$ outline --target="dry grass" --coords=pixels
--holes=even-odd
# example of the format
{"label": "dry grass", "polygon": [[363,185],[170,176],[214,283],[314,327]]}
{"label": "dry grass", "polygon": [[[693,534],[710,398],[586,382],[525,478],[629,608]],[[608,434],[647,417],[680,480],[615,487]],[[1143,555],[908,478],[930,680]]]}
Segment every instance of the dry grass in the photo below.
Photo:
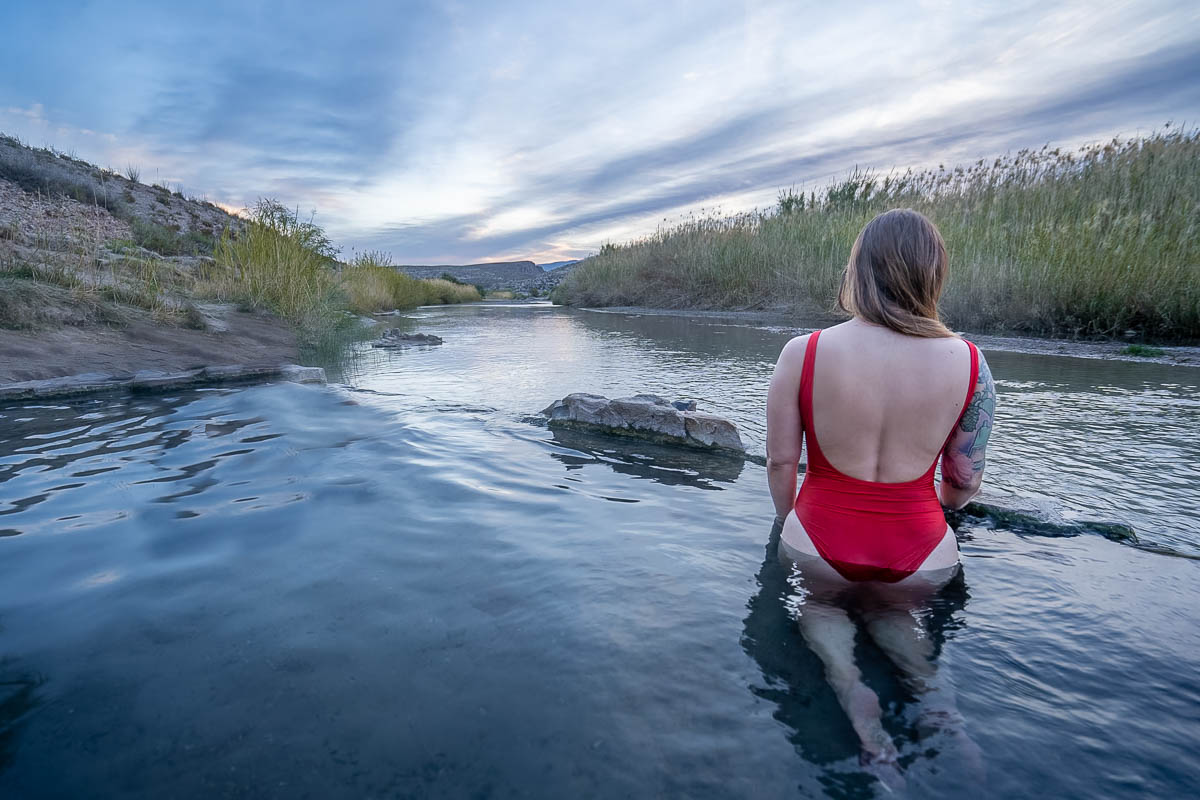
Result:
{"label": "dry grass", "polygon": [[424,279],[419,282],[426,286],[427,296],[425,305],[442,304],[450,304],[472,302],[482,299],[478,289],[473,285],[456,282],[438,278],[439,279]]}
{"label": "dry grass", "polygon": [[738,308],[785,305],[830,308],[852,242],[863,225],[876,214],[893,207],[914,207],[932,218],[944,234],[951,256],[951,278],[943,299],[943,312],[951,326],[975,330],[1011,330],[1060,335],[1112,335],[1131,329],[1150,337],[1180,340],[1200,338],[1200,132],[1167,129],[1147,137],[1086,147],[1072,153],[1057,149],[1028,150],[963,167],[881,177],[861,171],[817,194],[784,193],[775,210],[722,218],[697,216],[628,245],[608,246],[578,267],[554,292],[556,302],[578,305],[646,305],[664,307]]}
{"label": "dry grass", "polygon": [[301,329],[320,329],[330,325],[337,306],[337,285],[333,257],[336,253],[320,228],[299,218],[296,213],[271,200],[260,200],[241,232],[236,233],[227,229],[214,251],[214,264],[200,289],[215,299],[238,303],[243,306],[269,309]]}
{"label": "dry grass", "polygon": [[384,254],[371,252],[361,255],[350,265],[341,270],[339,281],[349,309],[357,313],[367,313],[400,309],[409,309],[424,305],[470,302],[481,299],[476,287],[440,279],[417,279],[395,269]]}

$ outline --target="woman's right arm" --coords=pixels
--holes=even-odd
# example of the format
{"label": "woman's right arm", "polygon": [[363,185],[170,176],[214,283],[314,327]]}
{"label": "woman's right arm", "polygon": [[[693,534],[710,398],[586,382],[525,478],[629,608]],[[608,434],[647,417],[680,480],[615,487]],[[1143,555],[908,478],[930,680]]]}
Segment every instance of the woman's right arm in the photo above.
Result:
{"label": "woman's right arm", "polygon": [[805,350],[809,336],[793,338],[784,347],[777,361],[767,397],[767,463],[768,485],[777,517],[782,521],[795,503],[798,465],[801,454],[803,429],[799,411],[799,386]]}
{"label": "woman's right arm", "polygon": [[942,454],[940,501],[945,508],[961,509],[977,494],[981,485],[986,459],[986,449],[994,421],[995,401],[995,386],[987,363],[980,351],[976,385],[971,399]]}

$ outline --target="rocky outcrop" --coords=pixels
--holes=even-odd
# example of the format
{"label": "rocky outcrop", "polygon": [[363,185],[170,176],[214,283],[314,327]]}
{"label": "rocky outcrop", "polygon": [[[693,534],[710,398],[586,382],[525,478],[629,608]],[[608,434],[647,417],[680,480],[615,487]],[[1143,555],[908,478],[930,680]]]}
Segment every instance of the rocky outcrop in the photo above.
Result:
{"label": "rocky outcrop", "polygon": [[716,415],[695,411],[695,401],[678,401],[672,403],[657,395],[641,394],[612,400],[599,395],[576,393],[557,401],[541,412],[553,427],[566,427],[633,437],[664,443],[745,455],[745,449],[735,424]]}
{"label": "rocky outcrop", "polygon": [[64,238],[87,242],[128,239],[134,236],[129,224],[134,219],[160,226],[167,232],[218,238],[224,229],[240,230],[244,222],[212,203],[184,196],[181,187],[142,184],[135,170],[129,169],[130,175],[121,175],[53,150],[28,147],[13,138],[0,134],[0,228],[9,228],[12,233],[31,243]]}
{"label": "rocky outcrop", "polygon": [[142,370],[131,376],[118,376],[106,373],[87,373],[42,380],[34,380],[0,385],[0,401],[6,401],[76,396],[115,390],[142,392],[168,391],[222,383],[277,380],[300,383],[325,383],[326,377],[323,368],[288,364],[275,367],[232,365],[211,366],[181,371]]}
{"label": "rocky outcrop", "polygon": [[514,291],[537,296],[546,296],[573,271],[579,262],[573,261],[531,277],[514,281],[509,285],[505,287]]}
{"label": "rocky outcrop", "polygon": [[414,346],[430,346],[443,344],[443,340],[439,337],[434,335],[421,333],[406,333],[394,328],[389,328],[373,343],[373,347],[380,348],[399,349]]}

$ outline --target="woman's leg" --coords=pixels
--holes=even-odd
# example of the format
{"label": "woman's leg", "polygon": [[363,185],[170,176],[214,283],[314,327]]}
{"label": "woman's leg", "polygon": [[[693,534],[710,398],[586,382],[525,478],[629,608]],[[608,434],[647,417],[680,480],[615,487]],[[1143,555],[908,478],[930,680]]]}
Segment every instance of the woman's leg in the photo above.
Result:
{"label": "woman's leg", "polygon": [[876,585],[865,601],[861,613],[866,630],[873,640],[898,668],[905,686],[920,700],[921,708],[917,722],[918,733],[923,737],[943,732],[958,746],[959,755],[974,773],[981,775],[983,771],[982,753],[965,731],[965,722],[957,707],[954,687],[944,669],[939,670],[934,660],[933,644],[924,623],[913,611],[920,608],[952,579],[958,570],[956,565],[953,569],[942,568],[921,571],[895,584]]}
{"label": "woman's leg", "polygon": [[779,557],[798,579],[792,583],[803,599],[797,614],[797,623],[806,642],[822,661],[826,677],[858,736],[866,760],[880,764],[893,764],[898,756],[895,746],[881,724],[882,711],[876,693],[864,684],[854,657],[856,626],[843,606],[843,594],[856,588],[819,557],[795,515],[791,512],[785,521],[779,548]]}
{"label": "woman's leg", "polygon": [[877,694],[863,683],[861,674],[854,660],[855,625],[843,609],[817,602],[810,601],[801,608],[798,620],[800,630],[809,646],[823,662],[826,677],[860,739],[864,753],[870,760],[887,763],[894,762],[897,756],[896,748],[881,724],[882,713]]}

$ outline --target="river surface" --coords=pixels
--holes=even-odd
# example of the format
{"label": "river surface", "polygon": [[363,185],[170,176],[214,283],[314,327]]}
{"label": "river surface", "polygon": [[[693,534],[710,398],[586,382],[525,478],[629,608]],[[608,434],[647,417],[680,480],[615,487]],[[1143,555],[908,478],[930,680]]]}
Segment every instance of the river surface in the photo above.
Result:
{"label": "river surface", "polygon": [[[361,347],[328,388],[284,384],[0,407],[0,798],[869,797],[887,793],[859,763],[857,739],[792,617],[802,603],[776,556],[763,466],[592,436],[552,433],[531,416],[570,391],[687,397],[738,422],[751,451],[763,452],[765,387],[785,334],[751,327],[517,305],[482,305],[418,310],[396,324],[445,337],[443,346],[392,352]],[[925,738],[917,725],[921,704],[865,635],[856,647],[866,681],[879,694],[911,797],[1166,797],[1200,793],[1200,560],[1200,479],[1200,369],[987,352],[1000,398],[987,475],[988,491],[1053,519],[1107,519],[1131,524],[1152,552],[1094,536],[1038,537],[970,520],[959,529],[963,575],[923,610],[940,675],[956,687],[965,732],[982,751],[986,778],[965,771],[954,739]]]}

